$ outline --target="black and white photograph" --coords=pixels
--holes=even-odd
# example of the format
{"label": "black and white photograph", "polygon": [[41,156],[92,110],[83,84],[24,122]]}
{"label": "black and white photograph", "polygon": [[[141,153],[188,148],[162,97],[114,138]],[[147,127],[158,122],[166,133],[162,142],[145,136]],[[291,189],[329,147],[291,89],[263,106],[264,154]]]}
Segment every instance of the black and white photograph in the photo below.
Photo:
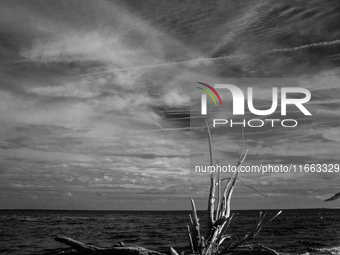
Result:
{"label": "black and white photograph", "polygon": [[340,254],[340,1],[334,0],[0,0],[0,254],[19,255],[111,255],[295,255]]}

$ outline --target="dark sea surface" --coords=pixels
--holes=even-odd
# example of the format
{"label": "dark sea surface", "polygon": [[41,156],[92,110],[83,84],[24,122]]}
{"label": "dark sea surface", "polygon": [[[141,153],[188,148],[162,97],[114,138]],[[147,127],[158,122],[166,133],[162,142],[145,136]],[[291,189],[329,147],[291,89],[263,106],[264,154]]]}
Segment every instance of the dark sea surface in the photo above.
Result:
{"label": "dark sea surface", "polygon": [[[88,244],[100,246],[110,246],[116,242],[121,241],[128,245],[137,245],[163,252],[169,253],[169,247],[173,247],[179,251],[188,250],[186,228],[189,221],[188,212],[184,211],[61,211],[30,210],[1,210],[0,215],[0,254],[56,254],[63,250],[69,250],[68,246],[54,241],[55,235],[64,235]],[[340,254],[340,210],[332,209],[312,209],[308,210],[284,210],[280,216],[263,229],[253,243],[261,243],[278,251],[293,254],[300,254],[308,251],[312,254]],[[249,230],[253,228],[258,211],[234,211],[235,215],[230,227],[230,232],[240,237]],[[201,224],[204,225],[206,218],[206,212],[200,211],[199,216]],[[325,252],[312,252],[309,247],[323,248]],[[268,214],[273,214],[277,211],[269,211]]]}

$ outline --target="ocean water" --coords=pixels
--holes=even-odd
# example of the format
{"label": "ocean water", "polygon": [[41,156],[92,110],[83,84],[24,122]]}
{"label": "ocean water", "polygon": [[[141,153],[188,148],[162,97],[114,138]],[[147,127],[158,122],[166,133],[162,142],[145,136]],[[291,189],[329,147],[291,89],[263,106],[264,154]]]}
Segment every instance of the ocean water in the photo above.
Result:
{"label": "ocean water", "polygon": [[[88,244],[100,246],[110,246],[116,242],[121,241],[128,245],[138,245],[165,253],[169,253],[169,247],[173,247],[179,251],[188,251],[188,244],[186,232],[186,226],[189,220],[187,211],[170,211],[164,212],[156,211],[56,211],[34,210],[0,210],[0,254],[56,254],[63,250],[71,250],[65,245],[54,241],[55,235],[64,235]],[[253,243],[261,243],[278,251],[291,254],[300,254],[308,251],[311,254],[340,254],[340,210],[332,209],[312,209],[308,210],[284,210],[280,216],[263,229]],[[249,230],[253,228],[258,211],[234,211],[235,216],[230,226],[230,232],[240,237]],[[206,220],[206,212],[200,211],[199,216],[201,224],[204,225]],[[318,248],[325,251],[312,252],[311,247]],[[268,214],[273,214],[277,211],[269,211]]]}

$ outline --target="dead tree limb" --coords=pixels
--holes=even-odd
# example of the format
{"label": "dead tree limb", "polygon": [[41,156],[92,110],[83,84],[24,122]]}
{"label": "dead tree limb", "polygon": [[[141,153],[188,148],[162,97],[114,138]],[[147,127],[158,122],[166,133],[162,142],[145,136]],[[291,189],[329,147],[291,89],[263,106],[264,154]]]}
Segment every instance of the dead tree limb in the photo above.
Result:
{"label": "dead tree limb", "polygon": [[[232,195],[240,175],[240,170],[249,150],[244,153],[244,133],[242,128],[242,144],[239,159],[236,166],[236,173],[230,176],[232,177],[221,179],[219,171],[216,175],[212,171],[210,174],[210,188],[208,202],[208,226],[206,236],[201,236],[199,230],[200,225],[197,224],[198,220],[193,200],[191,199],[193,210],[192,217],[190,214],[190,221],[191,225],[189,229],[191,229],[189,237],[189,241],[194,252],[193,253],[197,255],[223,255],[238,252],[242,249],[242,253],[244,249],[244,245],[255,238],[264,225],[278,216],[280,212],[270,220],[265,218],[266,214],[261,212],[254,228],[250,233],[245,235],[242,239],[232,241],[231,239],[232,235],[227,233],[233,215],[230,215],[230,204]],[[206,120],[205,122],[207,128],[210,156],[210,166],[212,166],[214,161],[213,158],[212,142],[210,129]],[[229,180],[221,193],[221,182],[226,179]],[[266,249],[268,247],[257,247],[268,252],[274,253],[270,248]],[[223,247],[222,246],[226,240],[229,240],[229,244]],[[246,252],[252,252],[251,248],[246,248]],[[217,192],[217,202],[215,195]]]}
{"label": "dead tree limb", "polygon": [[57,241],[65,244],[68,245],[78,252],[79,254],[84,255],[165,255],[165,254],[143,248],[144,247],[135,246],[131,247],[119,246],[107,247],[109,248],[97,247],[92,245],[88,245],[75,240],[68,237],[60,236],[56,236],[55,239]]}
{"label": "dead tree limb", "polygon": [[[210,182],[211,180],[210,188],[208,206],[208,234],[210,230],[214,223],[214,214],[215,196],[216,182],[213,173],[211,173],[210,176]],[[213,166],[213,152],[212,147],[211,134],[209,126],[207,120],[205,120],[206,128],[207,126],[208,138],[209,145],[210,159],[210,166]]]}

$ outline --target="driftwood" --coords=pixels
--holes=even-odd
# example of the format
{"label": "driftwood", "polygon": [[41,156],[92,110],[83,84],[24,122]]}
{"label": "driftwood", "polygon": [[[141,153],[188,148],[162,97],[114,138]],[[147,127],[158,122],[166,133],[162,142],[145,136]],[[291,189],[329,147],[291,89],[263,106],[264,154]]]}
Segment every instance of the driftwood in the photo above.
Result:
{"label": "driftwood", "polygon": [[94,255],[165,255],[165,254],[143,248],[143,247],[136,246],[130,247],[125,247],[122,243],[118,243],[111,247],[106,248],[93,246],[94,245],[88,245],[75,240],[68,237],[60,236],[56,236],[55,239],[57,241],[63,243],[72,247],[77,253],[73,252],[69,253],[70,254]]}
{"label": "driftwood", "polygon": [[[278,254],[276,251],[260,244],[256,246],[248,245],[252,239],[256,237],[265,224],[275,219],[281,212],[280,210],[273,218],[266,218],[266,213],[260,212],[254,229],[248,233],[242,238],[232,240],[233,235],[228,233],[228,227],[234,215],[230,215],[230,205],[231,197],[237,182],[239,179],[239,170],[246,157],[248,150],[244,153],[244,140],[243,129],[242,131],[242,145],[239,160],[237,164],[237,170],[235,176],[231,176],[230,178],[221,179],[219,172],[215,174],[211,172],[210,176],[210,189],[208,203],[208,227],[207,232],[203,237],[201,234],[199,220],[197,216],[196,208],[193,199],[191,199],[192,208],[192,212],[189,216],[190,220],[190,224],[187,228],[188,232],[189,242],[191,246],[192,253],[198,255],[214,255],[237,254],[257,254],[255,253],[264,254]],[[210,165],[213,166],[213,156],[211,134],[207,121],[206,123],[208,136],[210,155]],[[221,193],[221,185],[224,180],[228,181]]]}
{"label": "driftwood", "polygon": [[[246,157],[248,150],[244,153],[244,138],[242,129],[242,145],[236,173],[228,178],[221,179],[219,173],[215,174],[211,173],[210,178],[210,189],[208,203],[208,215],[207,232],[202,234],[194,200],[191,198],[192,213],[189,215],[190,223],[187,227],[187,231],[189,242],[191,249],[190,254],[195,255],[217,255],[240,254],[265,254],[278,255],[279,253],[272,249],[260,244],[254,245],[249,242],[256,237],[265,224],[273,220],[282,212],[280,211],[273,217],[268,219],[265,213],[260,212],[253,230],[245,234],[243,238],[235,238],[235,236],[228,232],[229,225],[233,218],[233,215],[230,215],[230,203],[232,194],[238,180],[241,180],[242,184],[248,187],[239,177],[239,170]],[[111,247],[105,248],[88,245],[64,236],[57,236],[54,240],[69,245],[75,250],[67,254],[98,255],[165,255],[165,254],[143,248],[138,246],[126,247],[121,243],[117,243]],[[206,123],[209,143],[210,157],[210,165],[213,166],[213,154],[211,136],[210,130],[207,121]],[[180,255],[172,248],[170,248],[170,255]],[[222,189],[222,181],[227,181],[226,186]],[[249,187],[262,194],[253,188]]]}

